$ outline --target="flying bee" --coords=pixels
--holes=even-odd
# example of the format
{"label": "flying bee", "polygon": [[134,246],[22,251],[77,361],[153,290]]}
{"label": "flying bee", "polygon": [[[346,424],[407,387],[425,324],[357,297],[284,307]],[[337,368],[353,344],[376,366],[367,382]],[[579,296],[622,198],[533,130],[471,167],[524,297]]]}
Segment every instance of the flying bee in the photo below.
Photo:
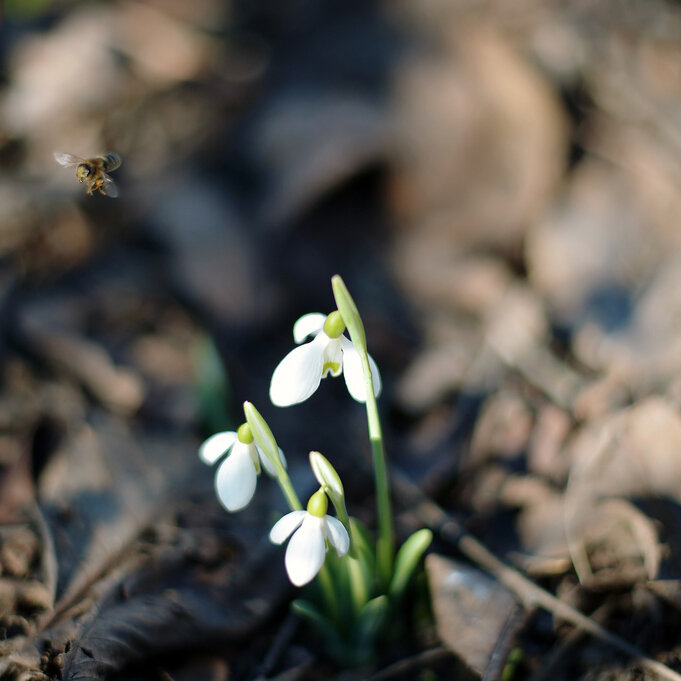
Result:
{"label": "flying bee", "polygon": [[89,159],[83,159],[67,153],[55,152],[54,157],[60,165],[68,167],[76,167],[76,176],[81,183],[87,183],[86,193],[91,196],[97,189],[101,194],[114,198],[118,196],[118,188],[108,173],[118,168],[121,164],[121,160],[118,154],[111,152],[106,152]]}

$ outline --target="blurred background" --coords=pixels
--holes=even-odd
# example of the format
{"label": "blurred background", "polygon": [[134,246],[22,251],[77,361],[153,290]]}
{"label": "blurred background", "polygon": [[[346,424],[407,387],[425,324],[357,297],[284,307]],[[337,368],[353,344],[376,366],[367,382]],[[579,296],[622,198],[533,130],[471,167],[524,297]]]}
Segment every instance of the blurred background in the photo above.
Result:
{"label": "blurred background", "polygon": [[[267,396],[271,372],[293,345],[292,324],[302,313],[332,310],[330,276],[341,273],[364,318],[370,351],[383,372],[382,411],[389,455],[395,465],[515,566],[596,607],[616,591],[644,645],[653,638],[671,659],[680,642],[654,639],[652,627],[676,622],[678,601],[630,603],[633,586],[676,578],[680,566],[681,406],[681,6],[670,0],[549,1],[401,0],[192,0],[4,0],[0,26],[0,519],[0,642],[2,679],[75,678],[89,664],[88,679],[111,678],[133,663],[133,678],[249,678],[267,650],[272,619],[289,597],[279,553],[262,542],[282,505],[276,487],[263,483],[252,509],[230,518],[212,494],[212,472],[196,461],[197,444],[211,433],[240,425],[242,400],[251,400],[267,419],[305,491],[308,450],[321,450],[346,476],[354,513],[372,523],[365,418],[339,381],[325,381],[312,401],[286,410],[272,407]],[[54,151],[90,158],[106,150],[120,154],[119,197],[87,196],[73,169],[58,166]],[[536,670],[559,633],[541,621],[527,636],[536,644],[525,666]],[[590,666],[585,652],[553,675],[580,679]],[[173,648],[203,649],[207,640],[223,647],[220,655],[172,657]],[[169,588],[193,619],[183,629],[167,602]],[[286,663],[304,671],[312,654],[301,641]],[[252,575],[272,564],[264,593],[256,591]],[[267,632],[246,649],[236,644],[254,631]],[[584,550],[577,565],[566,534]]]}

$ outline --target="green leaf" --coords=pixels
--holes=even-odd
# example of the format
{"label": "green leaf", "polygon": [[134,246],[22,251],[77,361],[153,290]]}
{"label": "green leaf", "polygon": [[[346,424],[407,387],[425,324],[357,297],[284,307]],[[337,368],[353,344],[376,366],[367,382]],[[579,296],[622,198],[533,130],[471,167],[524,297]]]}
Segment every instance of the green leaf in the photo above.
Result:
{"label": "green leaf", "polygon": [[291,607],[294,612],[303,619],[310,623],[314,629],[325,641],[330,651],[335,651],[343,649],[345,645],[341,635],[330,619],[324,614],[312,603],[304,599],[297,599],[292,602]]}
{"label": "green leaf", "polygon": [[366,569],[366,564],[360,560],[348,557],[345,562],[349,577],[349,584],[352,596],[354,615],[358,614],[369,600],[373,586],[373,576],[370,571]]}
{"label": "green leaf", "polygon": [[422,556],[431,543],[433,538],[432,530],[425,528],[415,532],[403,543],[398,552],[395,561],[393,576],[388,591],[391,597],[397,599],[401,598]]}
{"label": "green leaf", "polygon": [[373,576],[375,572],[375,548],[370,534],[364,525],[355,518],[350,518],[351,534],[353,543],[357,548],[357,555],[364,568],[369,574]]}
{"label": "green leaf", "polygon": [[207,432],[218,432],[232,428],[235,420],[230,414],[228,406],[230,393],[229,380],[225,368],[218,351],[211,338],[202,334],[192,347],[191,352],[200,422]]}
{"label": "green leaf", "polygon": [[358,617],[354,637],[357,648],[361,649],[366,647],[373,646],[375,639],[382,628],[389,608],[390,602],[386,595],[382,595],[368,601]]}
{"label": "green leaf", "polygon": [[6,0],[5,9],[8,17],[18,21],[37,18],[47,13],[50,7],[51,0]]}

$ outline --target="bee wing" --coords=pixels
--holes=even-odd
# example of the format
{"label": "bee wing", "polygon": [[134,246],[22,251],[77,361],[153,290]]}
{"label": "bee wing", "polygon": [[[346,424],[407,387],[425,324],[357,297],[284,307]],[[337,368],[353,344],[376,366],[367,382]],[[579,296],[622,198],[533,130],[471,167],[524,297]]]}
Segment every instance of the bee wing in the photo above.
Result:
{"label": "bee wing", "polygon": [[74,166],[82,163],[84,159],[78,157],[67,153],[59,152],[54,152],[54,158],[60,165],[65,166]]}
{"label": "bee wing", "polygon": [[118,188],[116,184],[110,176],[102,171],[101,175],[103,180],[102,190],[104,194],[112,198],[118,197]]}

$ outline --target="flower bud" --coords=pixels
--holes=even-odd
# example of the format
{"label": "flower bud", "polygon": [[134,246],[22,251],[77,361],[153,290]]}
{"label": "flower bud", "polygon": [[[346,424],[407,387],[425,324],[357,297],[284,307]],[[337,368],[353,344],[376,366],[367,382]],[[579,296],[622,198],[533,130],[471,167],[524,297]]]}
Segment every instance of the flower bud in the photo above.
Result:
{"label": "flower bud", "polygon": [[337,307],[348,330],[352,341],[357,349],[366,355],[367,350],[366,337],[362,321],[354,301],[339,274],[332,277],[332,287],[335,300]]}
{"label": "flower bud", "polygon": [[315,451],[311,451],[309,455],[310,463],[315,477],[321,486],[326,488],[333,501],[344,499],[344,489],[340,477],[334,468],[326,458],[319,452]]}
{"label": "flower bud", "polygon": [[[344,489],[340,477],[331,463],[320,453],[312,450],[309,455],[310,463],[314,474],[317,480],[330,499],[333,505],[339,521],[345,526],[347,531],[350,532],[350,521],[345,502]],[[354,547],[351,552],[354,558]]]}
{"label": "flower bud", "polygon": [[250,402],[246,401],[244,404],[244,413],[246,417],[247,424],[256,443],[262,451],[272,463],[277,471],[281,471],[283,467],[280,457],[278,445],[269,427],[259,412]]}

